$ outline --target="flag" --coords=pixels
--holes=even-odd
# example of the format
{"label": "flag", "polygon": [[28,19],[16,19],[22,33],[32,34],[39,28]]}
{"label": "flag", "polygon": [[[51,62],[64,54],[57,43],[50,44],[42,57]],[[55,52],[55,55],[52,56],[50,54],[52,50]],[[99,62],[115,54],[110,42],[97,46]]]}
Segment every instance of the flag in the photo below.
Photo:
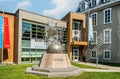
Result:
{"label": "flag", "polygon": [[92,22],[92,18],[90,16],[89,21],[88,31],[89,33],[88,32],[89,38],[88,36],[89,40],[89,41],[93,41],[94,40],[93,37],[93,29]]}
{"label": "flag", "polygon": [[2,48],[2,32],[3,22],[3,18],[4,17],[0,16],[0,48]]}
{"label": "flag", "polygon": [[4,17],[4,45],[3,43],[4,46],[2,47],[6,48],[10,48],[10,44],[9,31],[9,27],[8,18],[6,17]]}
{"label": "flag", "polygon": [[[3,45],[4,48],[10,48],[10,44],[9,33],[8,22],[8,18],[4,17],[4,19],[4,21],[2,16],[1,15],[0,18],[0,47],[1,49]],[[3,32],[2,34],[3,26],[3,20],[4,22],[4,41],[2,46],[3,36]]]}

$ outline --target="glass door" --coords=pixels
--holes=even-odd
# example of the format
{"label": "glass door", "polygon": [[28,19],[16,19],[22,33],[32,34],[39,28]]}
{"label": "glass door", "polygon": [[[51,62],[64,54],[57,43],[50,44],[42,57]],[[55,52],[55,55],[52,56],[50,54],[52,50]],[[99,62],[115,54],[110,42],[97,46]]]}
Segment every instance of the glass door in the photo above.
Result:
{"label": "glass door", "polygon": [[79,49],[73,49],[73,61],[79,61]]}

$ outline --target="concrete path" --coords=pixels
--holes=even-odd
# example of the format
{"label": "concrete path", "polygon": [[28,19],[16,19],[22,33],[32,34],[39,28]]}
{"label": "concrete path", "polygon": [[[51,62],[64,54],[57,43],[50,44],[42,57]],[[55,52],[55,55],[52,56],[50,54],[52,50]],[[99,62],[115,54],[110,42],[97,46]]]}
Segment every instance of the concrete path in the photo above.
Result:
{"label": "concrete path", "polygon": [[[106,69],[85,69],[84,67],[84,71],[89,72],[120,72],[120,67],[111,66],[99,64],[98,63],[97,67],[104,68]],[[96,67],[96,64],[92,63],[82,62],[78,62],[78,63],[90,66],[92,66]]]}

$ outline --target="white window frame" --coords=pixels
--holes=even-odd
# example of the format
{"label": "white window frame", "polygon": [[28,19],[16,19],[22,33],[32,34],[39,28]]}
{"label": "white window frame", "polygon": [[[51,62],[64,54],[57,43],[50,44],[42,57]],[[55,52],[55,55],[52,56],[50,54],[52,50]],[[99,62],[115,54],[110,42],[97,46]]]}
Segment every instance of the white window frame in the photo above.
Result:
{"label": "white window frame", "polygon": [[[105,25],[106,24],[113,22],[112,21],[112,17],[111,16],[112,12],[112,8],[108,8],[104,10],[103,9],[104,17],[104,21],[103,19]],[[105,12],[107,11],[110,10],[110,22],[105,22]]]}
{"label": "white window frame", "polygon": [[108,2],[110,0],[103,0],[104,2]]}
{"label": "white window frame", "polygon": [[[95,43],[91,41],[91,44],[97,44],[97,31],[95,31],[94,30],[93,35],[94,33],[96,33],[96,43]],[[94,35],[93,36],[93,40],[94,39]]]}
{"label": "white window frame", "polygon": [[94,7],[97,5],[97,0],[96,1],[96,5],[94,6],[93,5],[92,1],[94,0],[90,0],[91,6],[92,7]]}
{"label": "white window frame", "polygon": [[[91,19],[93,15],[96,15],[96,25],[91,24],[94,26],[98,25],[97,24],[98,19],[97,21],[98,16],[97,18],[98,14],[98,12],[95,12],[91,14]],[[93,21],[93,20],[92,19],[92,21]]]}
{"label": "white window frame", "polygon": [[[104,38],[104,42],[102,43],[106,44],[110,44],[111,42],[111,32],[112,30],[108,28],[104,30],[103,29]],[[110,31],[110,40],[109,38],[110,41],[109,42],[105,42],[105,31]]]}
{"label": "white window frame", "polygon": [[[97,51],[93,50],[92,49],[91,54],[91,58],[97,58]],[[94,51],[96,53],[96,57],[92,57],[93,52],[92,54],[92,52]]]}
{"label": "white window frame", "polygon": [[[103,55],[103,59],[106,60],[111,60],[111,51],[109,50],[104,50]],[[110,57],[109,58],[105,58],[105,52],[108,51],[109,51]]]}

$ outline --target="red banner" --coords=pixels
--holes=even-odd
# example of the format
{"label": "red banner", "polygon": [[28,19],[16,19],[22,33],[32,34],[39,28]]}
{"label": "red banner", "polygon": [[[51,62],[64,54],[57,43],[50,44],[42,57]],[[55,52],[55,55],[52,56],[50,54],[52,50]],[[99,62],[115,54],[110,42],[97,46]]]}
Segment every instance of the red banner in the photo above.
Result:
{"label": "red banner", "polygon": [[4,17],[4,48],[10,48],[10,42],[9,33],[9,29],[8,18]]}

